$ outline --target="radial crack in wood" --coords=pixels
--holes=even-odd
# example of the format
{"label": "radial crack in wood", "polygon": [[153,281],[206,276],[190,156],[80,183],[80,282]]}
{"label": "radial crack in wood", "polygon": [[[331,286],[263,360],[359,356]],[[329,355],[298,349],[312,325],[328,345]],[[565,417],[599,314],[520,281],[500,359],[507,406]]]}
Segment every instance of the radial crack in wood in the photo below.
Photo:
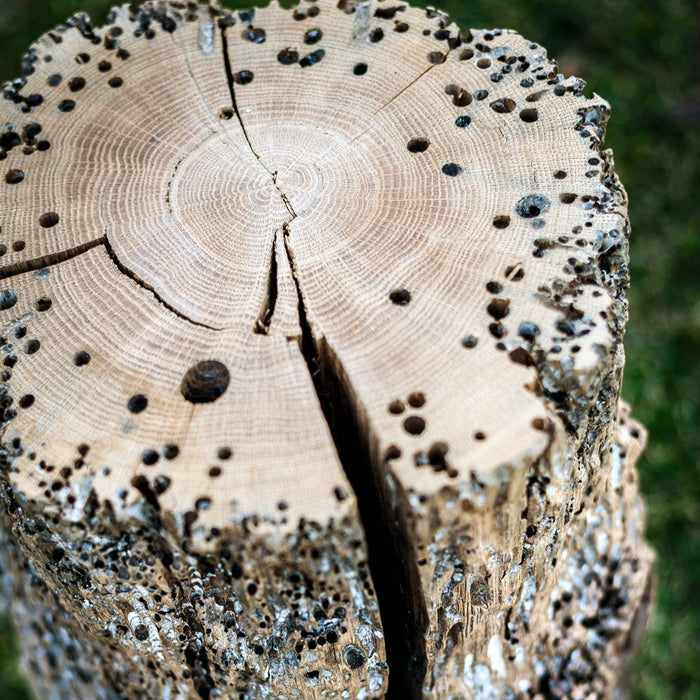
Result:
{"label": "radial crack in wood", "polygon": [[156,2],[118,7],[98,30],[81,14],[39,40],[24,59],[24,77],[4,87],[0,156],[8,169],[0,182],[2,371],[3,569],[13,573],[12,614],[21,631],[25,665],[39,697],[374,698],[613,697],[643,631],[653,587],[634,466],[644,433],[618,404],[623,362],[628,225],[625,195],[602,142],[610,108],[602,98],[583,96],[583,82],[560,75],[542,48],[507,30],[461,32],[443,13],[397,3],[318,0],[287,10],[276,5],[236,12],[194,3]]}

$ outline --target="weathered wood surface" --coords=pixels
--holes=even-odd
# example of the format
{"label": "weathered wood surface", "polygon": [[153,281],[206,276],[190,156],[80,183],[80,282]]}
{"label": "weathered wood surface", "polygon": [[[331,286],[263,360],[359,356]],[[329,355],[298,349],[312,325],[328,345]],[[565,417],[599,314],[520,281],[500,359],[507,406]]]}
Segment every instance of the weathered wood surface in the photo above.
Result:
{"label": "weathered wood surface", "polygon": [[642,539],[643,515],[634,469],[644,433],[618,405],[623,363],[628,225],[625,195],[602,142],[609,109],[604,99],[584,96],[582,81],[561,76],[542,48],[509,31],[459,31],[443,14],[391,3],[318,0],[287,11],[277,6],[237,13],[188,3],[152,3],[113,11],[108,26],[94,29],[83,15],[41,38],[25,58],[23,79],[3,88],[0,197],[4,519],[2,580],[20,635],[25,667],[40,698],[380,698],[612,698],[624,684],[624,668],[642,635],[650,597],[652,555]]}

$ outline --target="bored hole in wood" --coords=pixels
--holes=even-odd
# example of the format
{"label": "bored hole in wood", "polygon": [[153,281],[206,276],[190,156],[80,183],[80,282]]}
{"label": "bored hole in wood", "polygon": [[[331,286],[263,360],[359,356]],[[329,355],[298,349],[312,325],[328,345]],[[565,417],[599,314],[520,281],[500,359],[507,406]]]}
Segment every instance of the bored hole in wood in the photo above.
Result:
{"label": "bored hole in wood", "polygon": [[412,153],[420,153],[426,151],[430,144],[430,141],[426,138],[415,138],[410,140],[407,145],[407,149]]}
{"label": "bored hole in wood", "polygon": [[88,351],[79,351],[74,355],[73,362],[74,366],[84,366],[90,363],[91,357]]}
{"label": "bored hole in wood", "polygon": [[392,303],[399,306],[403,306],[408,305],[411,300],[411,293],[407,289],[403,288],[395,288],[390,292],[389,297]]}
{"label": "bored hole in wood", "polygon": [[228,370],[224,364],[215,360],[206,360],[193,365],[184,375],[181,383],[180,390],[184,398],[191,403],[210,403],[218,399],[228,388],[230,377]]}
{"label": "bored hole in wood", "polygon": [[41,227],[46,228],[50,228],[58,224],[60,219],[58,214],[54,212],[49,212],[42,214],[39,218],[39,223]]}
{"label": "bored hole in wood", "polygon": [[425,430],[426,424],[425,420],[421,416],[411,415],[406,418],[403,423],[404,430],[411,435],[416,436],[420,435]]}

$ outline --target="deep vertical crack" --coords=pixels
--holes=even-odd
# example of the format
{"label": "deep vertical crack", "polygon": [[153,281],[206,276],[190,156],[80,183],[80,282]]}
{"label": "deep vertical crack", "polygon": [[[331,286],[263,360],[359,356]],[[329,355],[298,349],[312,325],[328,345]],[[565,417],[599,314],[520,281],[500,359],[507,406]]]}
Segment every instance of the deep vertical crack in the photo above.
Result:
{"label": "deep vertical crack", "polygon": [[341,464],[354,491],[367,545],[368,563],[377,596],[390,674],[386,700],[419,700],[427,664],[424,639],[427,628],[427,615],[420,591],[418,570],[412,546],[407,535],[408,502],[398,482],[388,471],[385,463],[379,469],[374,466],[372,442],[368,424],[338,357],[324,339],[316,340],[307,317],[296,262],[288,241],[289,231],[285,224],[283,240],[298,298],[298,315],[302,333],[300,347]]}
{"label": "deep vertical crack", "polygon": [[254,333],[258,334],[267,335],[269,331],[270,324],[275,310],[278,292],[277,281],[278,268],[277,263],[277,236],[276,234],[272,247],[268,272],[267,288],[261,309],[255,323],[254,329]]}
{"label": "deep vertical crack", "polygon": [[[296,290],[298,315],[301,337],[296,339],[309,373],[340,462],[354,491],[366,540],[368,563],[377,597],[390,675],[386,699],[391,700],[419,700],[426,671],[425,638],[427,627],[427,615],[422,597],[416,560],[408,536],[409,505],[400,485],[383,463],[379,468],[374,465],[372,443],[368,423],[340,361],[323,337],[315,340],[304,302],[296,260],[289,241],[289,225],[297,216],[289,199],[277,184],[277,172],[267,168],[253,147],[248,135],[236,101],[234,75],[230,60],[226,30],[222,29],[222,43],[226,73],[233,109],[250,150],[269,175],[291,218],[283,225],[281,239]],[[272,247],[266,295],[253,332],[267,334],[274,311],[277,295],[277,235]]]}

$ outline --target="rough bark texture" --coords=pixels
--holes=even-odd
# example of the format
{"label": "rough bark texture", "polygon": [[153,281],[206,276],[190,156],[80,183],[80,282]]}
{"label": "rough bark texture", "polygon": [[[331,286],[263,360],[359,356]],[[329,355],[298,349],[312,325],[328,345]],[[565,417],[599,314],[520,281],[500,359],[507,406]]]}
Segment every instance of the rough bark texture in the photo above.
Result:
{"label": "rough bark texture", "polygon": [[236,13],[193,3],[150,3],[116,9],[106,27],[94,28],[83,14],[38,40],[24,60],[24,77],[4,87],[0,140],[4,181],[0,182],[2,373],[2,585],[20,634],[24,665],[39,698],[473,698],[615,698],[623,694],[625,667],[642,637],[651,596],[653,556],[643,540],[643,512],[633,468],[645,435],[620,403],[629,232],[625,195],[602,142],[610,108],[602,98],[583,96],[583,81],[562,76],[540,47],[507,30],[460,32],[441,12],[388,3],[320,0],[288,11],[276,6]]}

